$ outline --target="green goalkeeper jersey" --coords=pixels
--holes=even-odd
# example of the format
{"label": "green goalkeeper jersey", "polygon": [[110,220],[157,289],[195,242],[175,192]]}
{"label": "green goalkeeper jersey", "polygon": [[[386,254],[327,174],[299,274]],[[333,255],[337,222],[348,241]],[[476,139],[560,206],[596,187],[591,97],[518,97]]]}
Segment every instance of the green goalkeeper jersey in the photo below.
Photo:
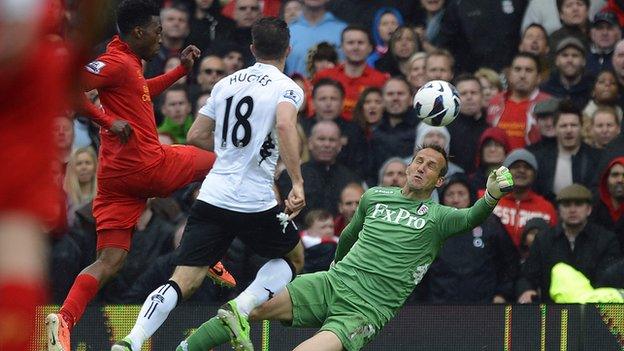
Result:
{"label": "green goalkeeper jersey", "polygon": [[353,292],[376,309],[389,320],[398,310],[422,278],[438,253],[444,241],[450,236],[464,232],[480,224],[490,215],[492,208],[481,198],[471,208],[457,209],[441,205],[429,200],[424,201],[408,199],[402,195],[401,188],[395,187],[374,187],[364,193],[352,220],[342,232],[336,254],[336,265],[327,273],[330,279],[340,281]]}

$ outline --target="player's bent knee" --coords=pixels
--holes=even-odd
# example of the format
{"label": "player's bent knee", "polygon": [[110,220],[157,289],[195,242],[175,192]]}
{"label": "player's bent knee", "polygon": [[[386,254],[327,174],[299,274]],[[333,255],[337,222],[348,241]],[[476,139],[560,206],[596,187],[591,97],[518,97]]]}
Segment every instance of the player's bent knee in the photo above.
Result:
{"label": "player's bent knee", "polygon": [[177,266],[171,278],[175,282],[177,283],[179,287],[183,297],[185,299],[193,295],[193,294],[202,284],[206,276],[209,267],[201,267],[181,266]]}

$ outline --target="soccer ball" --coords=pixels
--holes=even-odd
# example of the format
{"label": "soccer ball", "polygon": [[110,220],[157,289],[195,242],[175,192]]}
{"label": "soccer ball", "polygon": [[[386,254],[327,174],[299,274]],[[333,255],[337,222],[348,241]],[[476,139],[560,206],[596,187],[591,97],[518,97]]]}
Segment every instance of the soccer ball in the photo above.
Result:
{"label": "soccer ball", "polygon": [[450,124],[459,114],[461,102],[456,88],[451,84],[445,81],[439,80],[434,80],[426,83],[418,90],[414,97],[413,104],[416,113],[420,120],[432,126],[444,126]]}

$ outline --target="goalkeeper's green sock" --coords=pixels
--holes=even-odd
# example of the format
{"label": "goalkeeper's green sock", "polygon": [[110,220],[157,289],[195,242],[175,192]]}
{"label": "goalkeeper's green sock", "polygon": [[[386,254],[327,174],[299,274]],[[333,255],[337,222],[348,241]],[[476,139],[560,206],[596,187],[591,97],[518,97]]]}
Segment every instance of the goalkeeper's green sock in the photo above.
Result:
{"label": "goalkeeper's green sock", "polygon": [[231,339],[228,332],[221,321],[217,317],[213,317],[202,325],[176,348],[176,351],[203,351],[212,349],[212,348],[226,343]]}

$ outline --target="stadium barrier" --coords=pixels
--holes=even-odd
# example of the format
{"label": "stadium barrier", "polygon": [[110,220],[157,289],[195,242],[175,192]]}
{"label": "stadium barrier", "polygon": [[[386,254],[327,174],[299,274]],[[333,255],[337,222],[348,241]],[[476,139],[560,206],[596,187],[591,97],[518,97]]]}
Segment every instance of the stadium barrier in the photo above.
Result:
{"label": "stadium barrier", "polygon": [[[389,323],[365,350],[433,350],[437,351],[478,350],[505,350],[573,351],[594,350],[607,351],[624,350],[624,305],[614,304],[599,305],[406,305],[396,318]],[[109,350],[112,342],[125,336],[132,327],[141,306],[130,305],[90,306],[72,334],[72,348],[79,351],[94,350]],[[177,346],[190,332],[216,313],[218,305],[192,305],[184,304],[175,309],[162,327],[142,349],[146,351],[174,351]],[[290,350],[299,343],[314,334],[315,329],[291,329],[271,321],[271,323],[253,323],[252,332],[256,349],[277,351]],[[58,306],[45,306],[38,310],[38,334],[31,350],[45,350],[44,318],[46,314],[57,310]],[[226,345],[214,350],[230,350],[230,346]]]}

